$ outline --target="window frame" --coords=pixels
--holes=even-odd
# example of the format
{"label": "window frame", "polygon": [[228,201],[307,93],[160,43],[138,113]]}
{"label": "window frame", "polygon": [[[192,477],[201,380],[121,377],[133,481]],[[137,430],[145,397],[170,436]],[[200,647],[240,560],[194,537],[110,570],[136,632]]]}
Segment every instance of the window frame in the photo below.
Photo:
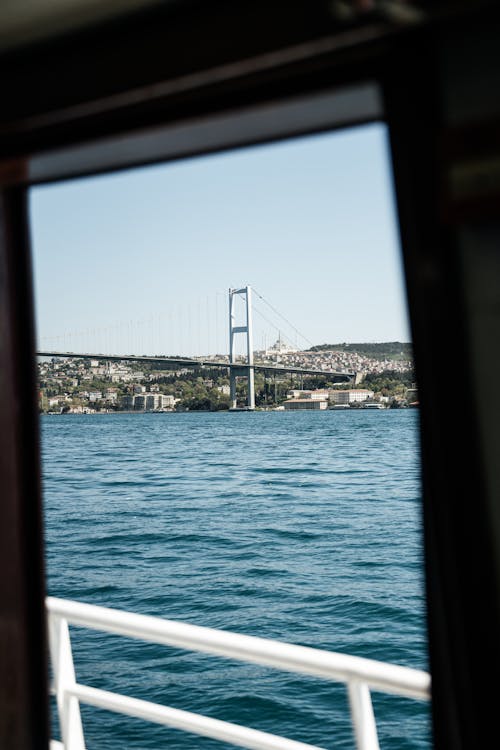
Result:
{"label": "window frame", "polygon": [[[273,6],[270,21],[260,7],[249,29],[239,28],[218,58],[210,42],[211,34],[234,32],[232,15],[225,20],[218,7],[202,38],[195,22],[207,19],[207,11],[174,16],[168,35],[172,42],[171,61],[164,64],[162,89],[152,79],[154,57],[147,52],[151,18],[135,28],[135,37],[119,23],[79,35],[68,57],[68,41],[9,57],[2,76],[13,73],[8,116],[0,124],[0,365],[4,380],[0,412],[0,482],[4,495],[0,510],[0,600],[2,604],[0,653],[8,655],[18,677],[14,691],[7,677],[0,677],[0,696],[5,696],[7,709],[0,717],[0,735],[21,748],[48,747],[42,518],[32,292],[27,195],[31,185],[178,158],[372,121],[374,114],[358,112],[341,123],[327,120],[282,124],[279,129],[241,132],[243,120],[260,110],[290,112],[289,102],[308,102],[374,81],[382,92],[384,120],[389,126],[400,230],[421,407],[423,514],[430,664],[433,681],[434,748],[485,746],[491,731],[496,732],[494,691],[480,691],[486,663],[491,670],[500,666],[497,634],[500,624],[494,538],[490,532],[477,409],[472,401],[458,411],[444,403],[435,374],[451,355],[461,359],[463,379],[472,381],[473,364],[461,288],[465,281],[453,253],[457,243],[457,225],[443,220],[443,183],[447,166],[443,158],[443,91],[440,87],[440,43],[453,30],[467,35],[470,18],[397,33],[369,26],[351,29],[350,35],[300,28],[300,15],[283,18]],[[85,66],[91,67],[94,41],[100,63],[114,73],[105,92],[101,82],[85,79]],[[133,86],[129,61],[121,72],[116,65],[127,38],[132,39],[137,68]],[[194,138],[167,154],[161,144],[167,129]],[[194,134],[216,122],[223,126],[218,143],[195,141]],[[35,90],[45,60],[48,79],[44,79],[52,110]],[[249,33],[270,22],[274,33],[267,36],[267,46]],[[198,43],[202,49],[193,53],[199,71],[190,68],[184,52]],[[475,486],[474,512],[468,512],[466,486]],[[48,78],[66,64],[69,69],[56,81]],[[445,329],[451,333],[445,345],[439,333]],[[23,115],[23,99],[33,106]]]}

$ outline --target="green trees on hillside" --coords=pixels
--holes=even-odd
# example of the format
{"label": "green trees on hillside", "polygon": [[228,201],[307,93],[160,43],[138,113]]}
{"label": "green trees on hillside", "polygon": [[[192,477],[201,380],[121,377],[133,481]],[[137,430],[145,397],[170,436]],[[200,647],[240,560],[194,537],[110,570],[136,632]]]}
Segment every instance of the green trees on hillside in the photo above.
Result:
{"label": "green trees on hillside", "polygon": [[350,343],[324,344],[311,347],[310,351],[327,351],[334,350],[355,353],[368,358],[375,359],[411,360],[413,356],[413,351],[411,343],[397,342],[366,343]]}
{"label": "green trees on hillside", "polygon": [[364,377],[363,386],[372,390],[376,393],[386,396],[398,397],[403,398],[407,388],[410,388],[415,382],[415,375],[413,371],[401,372],[390,370],[386,370],[381,373],[369,373]]}

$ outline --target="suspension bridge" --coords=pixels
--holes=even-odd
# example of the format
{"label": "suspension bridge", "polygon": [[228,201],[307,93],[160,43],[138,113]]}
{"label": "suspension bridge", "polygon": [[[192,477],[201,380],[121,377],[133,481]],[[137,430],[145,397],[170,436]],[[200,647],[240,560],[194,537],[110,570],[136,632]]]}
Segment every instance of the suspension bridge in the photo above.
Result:
{"label": "suspension bridge", "polygon": [[[244,287],[229,289],[229,355],[197,357],[159,355],[113,354],[101,352],[55,351],[49,348],[43,348],[36,353],[38,357],[73,358],[111,361],[144,363],[166,365],[189,368],[222,368],[229,372],[231,410],[253,410],[255,406],[255,395],[254,376],[256,371],[261,371],[267,374],[286,374],[304,376],[322,376],[334,383],[355,381],[356,373],[296,366],[281,362],[255,361],[253,315],[255,307],[252,303],[252,288],[248,285]],[[247,384],[247,402],[245,406],[237,406],[236,384],[238,379],[245,379]],[[305,337],[271,305],[265,303],[294,330],[295,334],[307,341]],[[237,341],[240,334],[244,339],[243,354],[238,353]],[[265,302],[264,298],[259,294],[259,298]]]}

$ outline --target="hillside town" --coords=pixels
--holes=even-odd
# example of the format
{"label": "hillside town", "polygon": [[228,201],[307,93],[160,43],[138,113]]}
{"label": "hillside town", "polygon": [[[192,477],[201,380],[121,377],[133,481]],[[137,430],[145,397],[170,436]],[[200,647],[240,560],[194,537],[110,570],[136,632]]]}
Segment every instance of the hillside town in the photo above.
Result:
{"label": "hillside town", "polygon": [[343,349],[322,349],[318,347],[314,350],[302,351],[294,349],[281,341],[277,341],[272,347],[264,351],[256,352],[256,361],[283,366],[312,368],[311,369],[345,372],[356,372],[362,377],[369,373],[382,373],[386,371],[392,371],[404,373],[413,369],[412,359],[406,356],[409,345],[403,345],[403,350],[395,357],[390,358],[386,356],[378,358],[364,356],[359,351],[347,351]]}
{"label": "hillside town", "polygon": [[[229,379],[226,369],[210,367],[210,358],[205,358],[203,367],[174,367],[162,363],[80,358],[76,355],[62,358],[40,358],[38,362],[38,396],[40,412],[54,414],[89,414],[123,411],[131,412],[208,411],[229,409]],[[381,408],[402,408],[419,404],[411,359],[383,356],[372,359],[356,351],[334,350],[292,351],[276,346],[270,350],[255,353],[255,361],[283,368],[283,373],[269,375],[259,372],[255,373],[256,408],[289,411],[299,409]],[[328,376],[294,376],[286,372],[286,366],[307,368],[317,370],[356,373],[351,383],[328,382]],[[225,361],[223,356],[215,356],[212,361]]]}

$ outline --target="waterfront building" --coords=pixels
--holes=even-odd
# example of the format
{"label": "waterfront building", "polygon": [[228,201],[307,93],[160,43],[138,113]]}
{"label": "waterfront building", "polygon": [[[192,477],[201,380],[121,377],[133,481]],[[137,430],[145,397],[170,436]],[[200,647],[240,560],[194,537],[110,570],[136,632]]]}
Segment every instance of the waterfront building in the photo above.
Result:
{"label": "waterfront building", "polygon": [[134,396],[129,394],[127,394],[123,396],[122,401],[122,405],[125,410],[129,410],[134,408]]}
{"label": "waterfront building", "polygon": [[175,405],[177,400],[173,395],[167,394],[160,394],[160,408],[173,408]]}
{"label": "waterfront building", "polygon": [[146,410],[146,394],[138,394],[140,395],[136,395],[133,397],[133,401],[134,409],[137,410]]}
{"label": "waterfront building", "polygon": [[301,399],[324,400],[329,400],[329,391],[324,389],[308,390],[302,390],[292,389],[287,392],[287,399]]}
{"label": "waterfront building", "polygon": [[328,401],[314,398],[294,398],[286,401],[283,405],[285,410],[324,410],[328,408]]}
{"label": "waterfront building", "polygon": [[132,399],[134,409],[140,411],[153,411],[161,409],[171,409],[175,406],[176,398],[172,395],[156,393],[142,393],[134,396],[130,396],[127,398]]}
{"label": "waterfront building", "polygon": [[359,402],[363,402],[374,397],[374,392],[368,389],[347,389],[345,390],[330,390],[329,395],[331,403],[338,404],[349,404]]}
{"label": "waterfront building", "polygon": [[158,408],[158,402],[159,400],[157,394],[152,393],[144,394],[145,410],[150,411],[154,410]]}

